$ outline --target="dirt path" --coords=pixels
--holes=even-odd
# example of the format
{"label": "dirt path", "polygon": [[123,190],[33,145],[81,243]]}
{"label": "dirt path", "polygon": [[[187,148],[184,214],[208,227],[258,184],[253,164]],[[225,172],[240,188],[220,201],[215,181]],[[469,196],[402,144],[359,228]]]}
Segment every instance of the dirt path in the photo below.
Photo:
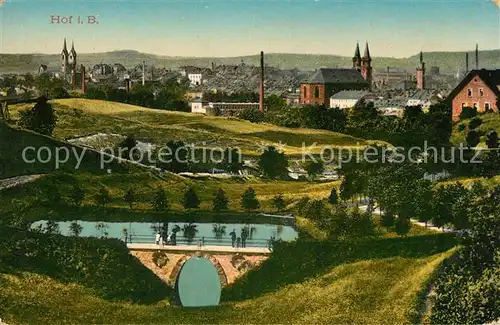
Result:
{"label": "dirt path", "polygon": [[4,179],[0,179],[0,191],[4,190],[34,181],[39,178],[43,176],[41,175],[26,175],[28,176],[23,176],[15,177]]}

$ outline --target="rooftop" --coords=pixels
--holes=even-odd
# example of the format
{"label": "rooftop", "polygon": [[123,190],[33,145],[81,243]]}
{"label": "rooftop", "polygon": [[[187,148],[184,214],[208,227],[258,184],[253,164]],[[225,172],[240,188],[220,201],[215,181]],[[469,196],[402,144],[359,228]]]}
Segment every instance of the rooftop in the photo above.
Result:
{"label": "rooftop", "polygon": [[316,84],[363,84],[368,86],[368,84],[359,71],[352,69],[340,69],[324,68],[319,69],[310,76],[302,81],[302,83]]}
{"label": "rooftop", "polygon": [[370,93],[367,91],[341,91],[331,96],[331,99],[348,99],[357,100],[361,99]]}

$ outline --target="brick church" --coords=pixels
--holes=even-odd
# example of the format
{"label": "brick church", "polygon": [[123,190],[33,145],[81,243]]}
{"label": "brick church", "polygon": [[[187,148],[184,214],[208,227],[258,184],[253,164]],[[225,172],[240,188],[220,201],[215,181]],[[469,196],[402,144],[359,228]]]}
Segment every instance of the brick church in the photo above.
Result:
{"label": "brick church", "polygon": [[322,68],[318,70],[306,79],[301,82],[300,87],[300,97],[299,102],[303,104],[322,105],[328,107],[330,97],[335,93],[346,90],[367,90],[371,91],[372,85],[372,68],[371,64],[372,60],[370,54],[368,43],[366,45],[363,57],[361,57],[359,43],[356,46],[355,54],[353,58],[353,67],[349,69],[342,69]]}

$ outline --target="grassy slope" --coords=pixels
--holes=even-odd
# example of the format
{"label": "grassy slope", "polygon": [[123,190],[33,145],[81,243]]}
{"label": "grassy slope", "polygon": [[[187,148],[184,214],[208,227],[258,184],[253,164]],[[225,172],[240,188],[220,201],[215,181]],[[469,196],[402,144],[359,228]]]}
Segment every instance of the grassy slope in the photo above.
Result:
{"label": "grassy slope", "polygon": [[[37,149],[45,147],[50,149],[52,157],[55,157],[55,148],[60,147],[66,147],[71,153],[68,161],[60,166],[61,169],[69,172],[74,172],[77,165],[77,161],[74,152],[80,157],[83,149],[84,148],[61,141],[26,130],[11,127],[0,121],[0,158],[1,162],[0,171],[0,179],[16,176],[51,172],[56,169],[55,162],[55,158],[46,164],[26,162],[23,158],[23,150],[28,147],[34,147]],[[87,150],[79,167],[80,171],[104,174],[104,172],[99,168],[100,156],[97,152]],[[118,172],[136,171],[140,169],[133,166],[113,162],[107,166]],[[26,157],[29,162],[37,157],[34,151],[27,151]],[[41,159],[46,159],[48,153],[44,153]]]}
{"label": "grassy slope", "polygon": [[[139,140],[162,145],[173,139],[208,147],[220,146],[225,147],[238,147],[246,154],[254,155],[259,153],[258,143],[277,144],[281,142],[286,145],[283,150],[288,154],[300,155],[302,151],[302,142],[308,148],[315,143],[317,144],[312,151],[316,153],[320,152],[319,146],[344,147],[366,146],[370,142],[343,134],[322,130],[284,128],[266,124],[257,124],[232,118],[216,117],[208,117],[196,114],[147,109],[142,107],[99,100],[78,99],[74,98],[53,100],[59,119],[53,135],[57,138],[71,138],[98,133],[115,133],[125,135],[131,134],[136,136]],[[12,115],[15,119],[17,115],[16,110],[29,108],[28,104],[11,107]]]}
{"label": "grassy slope", "polygon": [[[496,113],[490,113],[486,114],[478,115],[483,121],[482,125],[478,129],[482,134],[480,146],[485,147],[485,136],[488,131],[494,130],[500,134],[500,114]],[[466,143],[465,139],[468,131],[468,125],[470,120],[468,119],[455,124],[452,131],[451,142],[455,144]],[[462,131],[458,131],[458,125],[462,123],[462,124],[466,125],[466,129]]]}
{"label": "grassy slope", "polygon": [[[20,324],[100,323],[115,324],[129,323],[152,324],[173,324],[240,323],[244,324],[267,323],[324,324],[341,323],[408,323],[413,320],[418,309],[418,297],[427,279],[441,261],[450,255],[449,244],[433,247],[443,235],[434,235],[435,239],[425,237],[413,239],[411,243],[406,239],[372,245],[355,245],[354,251],[334,246],[325,252],[324,247],[318,247],[323,254],[312,255],[275,256],[272,262],[266,262],[261,269],[252,272],[257,289],[250,292],[261,291],[256,296],[241,302],[227,302],[218,308],[200,309],[184,309],[168,305],[167,300],[151,305],[137,305],[126,302],[111,302],[95,296],[83,287],[73,284],[63,284],[50,278],[31,273],[1,276],[0,287],[0,313],[9,323]],[[278,288],[262,292],[262,287],[269,283],[270,270],[274,270],[273,276],[285,280],[277,282]],[[248,287],[249,282],[244,279],[235,284],[236,287]]]}

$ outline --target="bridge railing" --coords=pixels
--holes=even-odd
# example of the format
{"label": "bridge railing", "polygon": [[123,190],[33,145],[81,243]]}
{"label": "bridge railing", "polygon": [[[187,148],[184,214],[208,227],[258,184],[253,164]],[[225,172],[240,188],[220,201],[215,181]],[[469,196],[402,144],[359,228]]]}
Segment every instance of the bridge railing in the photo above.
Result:
{"label": "bridge railing", "polygon": [[[177,237],[175,241],[175,245],[180,245],[199,246],[200,244],[204,246],[233,246],[233,241],[229,238],[203,237],[194,237],[191,241],[184,237]],[[155,237],[150,235],[129,235],[126,241],[128,243],[133,243],[142,244],[146,243],[155,244]],[[240,240],[239,247],[269,247],[270,243],[270,240],[262,239],[248,239],[244,242]],[[174,243],[168,243],[165,238],[162,244],[167,245],[174,245]],[[234,247],[237,247],[237,241],[234,242]]]}

